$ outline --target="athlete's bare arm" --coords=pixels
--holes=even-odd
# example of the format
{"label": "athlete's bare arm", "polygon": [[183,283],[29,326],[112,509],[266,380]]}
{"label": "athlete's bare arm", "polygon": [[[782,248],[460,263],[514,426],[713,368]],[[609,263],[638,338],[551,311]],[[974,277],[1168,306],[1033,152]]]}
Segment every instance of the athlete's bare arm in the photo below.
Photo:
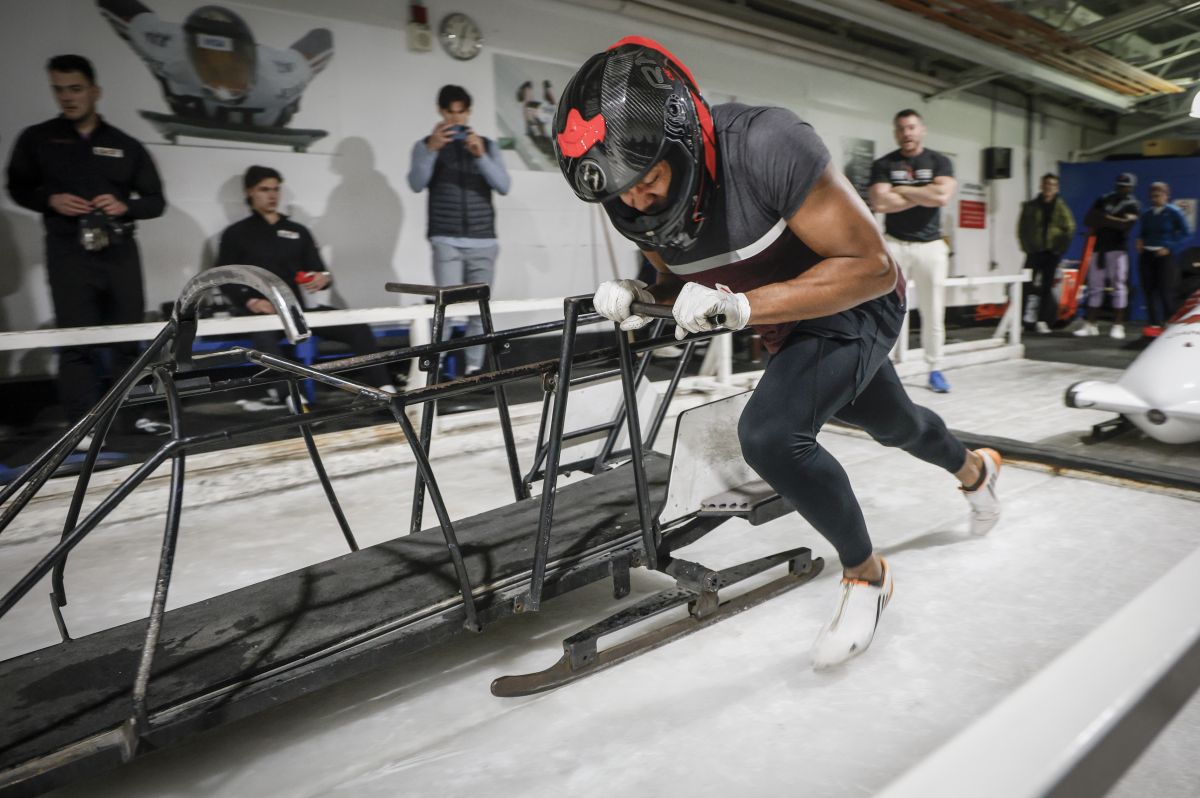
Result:
{"label": "athlete's bare arm", "polygon": [[923,207],[943,207],[949,204],[957,188],[957,182],[953,177],[945,176],[939,176],[934,178],[932,182],[923,186],[903,186],[895,187],[895,192],[908,201]]}
{"label": "athlete's bare arm", "polygon": [[648,287],[649,292],[654,295],[658,304],[672,304],[679,293],[684,283],[681,279],[671,273],[659,253],[652,251],[641,251],[658,272],[656,284]]}
{"label": "athlete's bare arm", "polygon": [[898,270],[887,250],[873,218],[852,186],[832,163],[826,169],[800,208],[787,221],[789,230],[825,260],[791,280],[770,284],[748,292],[752,324],[768,324],[828,316],[848,309],[892,291],[896,285]]}

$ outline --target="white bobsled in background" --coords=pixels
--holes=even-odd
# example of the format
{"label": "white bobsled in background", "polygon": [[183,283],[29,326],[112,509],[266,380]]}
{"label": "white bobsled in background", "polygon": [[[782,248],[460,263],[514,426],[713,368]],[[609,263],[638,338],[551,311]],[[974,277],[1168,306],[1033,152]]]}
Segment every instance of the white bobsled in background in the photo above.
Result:
{"label": "white bobsled in background", "polygon": [[1065,403],[1070,407],[1113,411],[1122,415],[1148,435],[1164,443],[1180,444],[1200,441],[1200,291],[1196,291],[1169,321],[1160,336],[1130,364],[1116,383],[1091,380],[1077,383],[1066,390]]}

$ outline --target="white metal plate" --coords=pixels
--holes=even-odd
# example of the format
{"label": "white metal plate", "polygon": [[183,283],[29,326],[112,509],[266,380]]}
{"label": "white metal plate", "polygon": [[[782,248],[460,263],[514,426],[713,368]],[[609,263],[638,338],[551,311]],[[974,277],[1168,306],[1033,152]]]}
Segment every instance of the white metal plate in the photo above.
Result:
{"label": "white metal plate", "polygon": [[663,526],[699,511],[705,499],[759,479],[757,475],[743,459],[738,434],[738,423],[752,392],[747,391],[684,411],[677,420],[667,495],[658,519]]}

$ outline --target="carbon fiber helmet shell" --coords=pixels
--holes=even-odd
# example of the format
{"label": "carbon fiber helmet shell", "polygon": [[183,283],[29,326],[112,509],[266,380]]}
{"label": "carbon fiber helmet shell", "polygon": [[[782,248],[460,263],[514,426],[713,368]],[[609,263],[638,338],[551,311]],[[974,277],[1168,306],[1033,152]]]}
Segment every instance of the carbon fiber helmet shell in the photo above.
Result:
{"label": "carbon fiber helmet shell", "polygon": [[[585,201],[602,203],[618,232],[644,248],[688,247],[695,241],[704,222],[704,211],[716,182],[716,151],[711,112],[688,68],[658,43],[641,37],[628,37],[588,59],[565,87],[554,121],[554,145],[560,169],[577,196]],[[634,186],[658,162],[665,159],[672,166],[672,180],[667,207],[653,214],[639,213],[620,202],[620,195]]]}

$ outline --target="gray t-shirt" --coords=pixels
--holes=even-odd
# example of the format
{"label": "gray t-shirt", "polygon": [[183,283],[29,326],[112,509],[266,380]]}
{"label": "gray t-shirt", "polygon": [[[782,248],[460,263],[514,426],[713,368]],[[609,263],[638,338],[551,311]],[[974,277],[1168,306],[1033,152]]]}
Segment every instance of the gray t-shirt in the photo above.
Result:
{"label": "gray t-shirt", "polygon": [[[719,283],[738,293],[794,278],[824,259],[788,230],[785,222],[800,208],[830,160],[829,152],[812,127],[789,110],[773,107],[754,107],[732,103],[713,107],[713,118],[718,151],[718,186],[708,209],[708,218],[695,245],[685,250],[667,247],[658,251],[671,272],[684,280],[712,287]],[[827,318],[754,326],[769,351],[775,352],[799,325],[816,334],[856,338],[864,336],[864,314],[857,308]]]}

